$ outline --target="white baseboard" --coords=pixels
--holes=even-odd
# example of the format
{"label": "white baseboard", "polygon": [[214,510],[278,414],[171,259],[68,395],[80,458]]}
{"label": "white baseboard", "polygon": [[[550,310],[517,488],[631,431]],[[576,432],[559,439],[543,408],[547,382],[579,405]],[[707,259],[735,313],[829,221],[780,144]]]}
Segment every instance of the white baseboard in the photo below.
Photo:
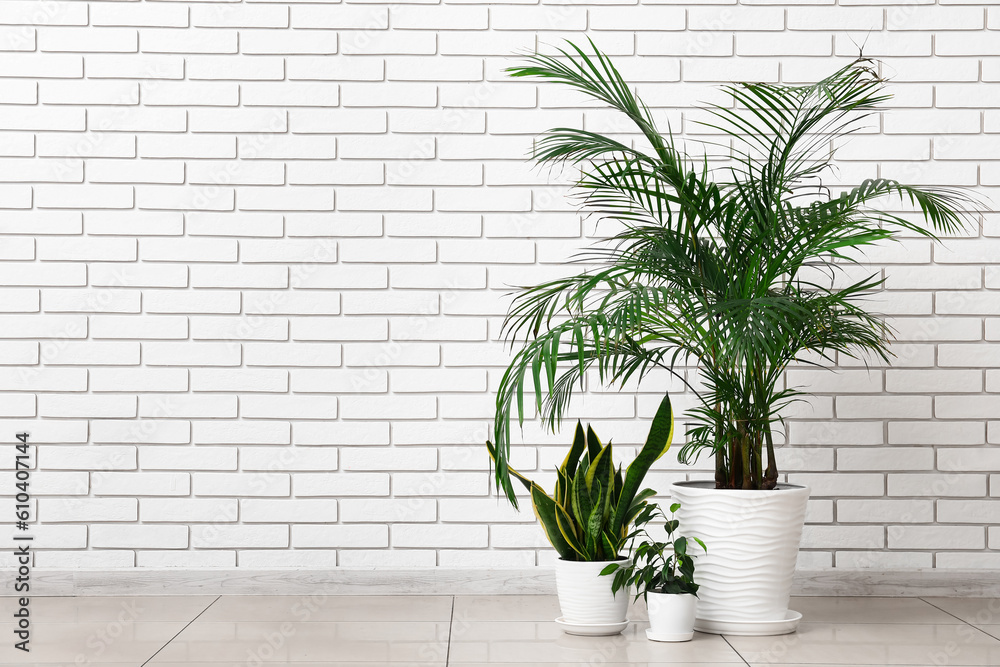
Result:
{"label": "white baseboard", "polygon": [[[311,595],[315,594],[352,595],[426,594],[433,595],[554,594],[554,571],[548,568],[512,570],[431,568],[402,570],[345,569],[328,570],[299,569],[254,571],[232,569],[92,570],[60,571],[34,570],[31,595],[47,596],[176,595]],[[873,570],[825,570],[797,572],[793,589],[793,595],[824,596],[881,596],[904,597],[932,596],[1000,597],[1000,573],[992,571],[938,570],[879,571]],[[6,594],[14,594],[10,583]]]}

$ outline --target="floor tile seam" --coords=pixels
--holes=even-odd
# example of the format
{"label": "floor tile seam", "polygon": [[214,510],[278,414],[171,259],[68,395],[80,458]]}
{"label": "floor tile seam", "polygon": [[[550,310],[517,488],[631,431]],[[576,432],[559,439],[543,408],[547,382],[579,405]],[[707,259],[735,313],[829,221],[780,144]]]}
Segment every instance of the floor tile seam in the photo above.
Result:
{"label": "floor tile seam", "polygon": [[977,626],[969,622],[941,607],[924,598],[918,598],[920,599],[929,605],[959,620],[963,624],[973,628],[978,631],[992,638],[1000,640],[1000,637],[997,637],[983,630]]}
{"label": "floor tile seam", "polygon": [[221,599],[222,595],[218,595],[203,609],[193,618],[188,622],[176,633],[169,639],[146,660],[140,667],[146,667],[155,657],[158,654],[171,643],[192,624]]}
{"label": "floor tile seam", "polygon": [[736,648],[729,640],[725,635],[719,635],[746,666],[747,667],[751,667],[750,663]]}
{"label": "floor tile seam", "polygon": [[450,657],[451,643],[454,625],[454,615],[456,604],[456,596],[451,596],[451,609],[448,627],[448,639],[447,643],[445,661],[444,665],[447,667],[450,665]]}

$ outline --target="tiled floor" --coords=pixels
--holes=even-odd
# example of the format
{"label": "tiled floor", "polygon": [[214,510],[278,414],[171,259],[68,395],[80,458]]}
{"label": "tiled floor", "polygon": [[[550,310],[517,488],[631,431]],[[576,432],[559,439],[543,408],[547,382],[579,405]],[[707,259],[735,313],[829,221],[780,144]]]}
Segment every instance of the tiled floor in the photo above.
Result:
{"label": "tiled floor", "polygon": [[906,598],[794,598],[792,607],[805,615],[797,634],[780,637],[747,638],[697,634],[692,642],[677,644],[654,643],[645,639],[642,603],[630,615],[635,620],[622,636],[595,638],[563,635],[551,620],[560,614],[554,596],[418,596],[396,597],[273,596],[192,596],[184,597],[32,598],[32,651],[26,654],[13,649],[12,598],[2,614],[0,667],[36,665],[67,667],[256,667],[288,665],[299,667],[354,667],[378,665],[481,667],[499,665],[526,667],[700,665],[708,667],[774,665],[824,667],[835,665],[974,666],[1000,666],[1000,599]]}

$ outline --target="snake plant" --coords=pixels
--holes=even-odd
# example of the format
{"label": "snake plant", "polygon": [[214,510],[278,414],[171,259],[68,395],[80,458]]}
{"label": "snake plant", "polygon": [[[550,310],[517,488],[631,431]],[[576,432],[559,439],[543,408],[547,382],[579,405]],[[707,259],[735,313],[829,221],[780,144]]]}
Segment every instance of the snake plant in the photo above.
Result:
{"label": "snake plant", "polygon": [[[572,446],[557,472],[555,492],[551,497],[540,486],[512,468],[506,467],[507,472],[522,483],[530,493],[535,514],[548,539],[562,559],[573,561],[608,561],[617,559],[629,536],[629,527],[655,493],[652,489],[638,490],[652,464],[668,450],[672,440],[674,423],[669,396],[665,396],[661,402],[644,445],[634,460],[623,472],[621,466],[614,467],[612,443],[603,446],[593,429],[578,422]],[[490,453],[496,463],[496,450],[491,442],[486,442]]]}

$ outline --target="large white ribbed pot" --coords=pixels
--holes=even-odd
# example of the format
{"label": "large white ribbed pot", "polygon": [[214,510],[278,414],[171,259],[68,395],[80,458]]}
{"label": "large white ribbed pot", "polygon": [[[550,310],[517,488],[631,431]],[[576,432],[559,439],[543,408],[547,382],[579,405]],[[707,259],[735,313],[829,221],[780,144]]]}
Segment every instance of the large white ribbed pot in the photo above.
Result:
{"label": "large white ribbed pot", "polygon": [[713,482],[678,482],[671,485],[672,500],[681,504],[677,516],[680,535],[699,537],[707,544],[708,552],[696,559],[695,582],[699,583],[696,630],[720,634],[765,635],[782,634],[794,631],[801,616],[787,609],[809,493],[808,487],[780,483],[775,490],[740,490],[716,489]]}
{"label": "large white ribbed pot", "polygon": [[629,563],[625,559],[613,561],[567,561],[559,558],[556,563],[556,587],[563,620],[570,624],[613,624],[625,622],[629,600],[628,590],[619,590],[617,594],[612,593],[613,575],[600,576],[600,572],[613,562],[623,565]]}

